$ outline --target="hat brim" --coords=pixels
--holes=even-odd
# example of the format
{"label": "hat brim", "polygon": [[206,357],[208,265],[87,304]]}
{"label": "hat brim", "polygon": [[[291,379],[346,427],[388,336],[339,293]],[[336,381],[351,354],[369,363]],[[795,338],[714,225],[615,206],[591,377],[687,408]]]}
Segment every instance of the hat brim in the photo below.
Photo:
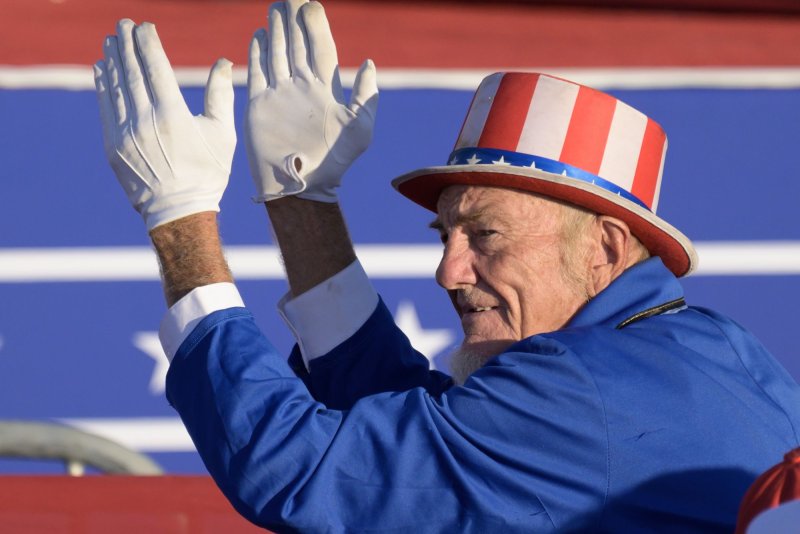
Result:
{"label": "hat brim", "polygon": [[425,168],[405,174],[393,180],[392,184],[402,195],[436,214],[439,195],[447,187],[453,185],[472,185],[510,188],[539,194],[570,203],[597,213],[612,216],[624,221],[652,255],[660,257],[665,265],[678,277],[687,275],[696,268],[698,261],[697,254],[690,240],[681,232],[648,210],[631,201],[590,183],[528,167],[475,165],[451,165]]}

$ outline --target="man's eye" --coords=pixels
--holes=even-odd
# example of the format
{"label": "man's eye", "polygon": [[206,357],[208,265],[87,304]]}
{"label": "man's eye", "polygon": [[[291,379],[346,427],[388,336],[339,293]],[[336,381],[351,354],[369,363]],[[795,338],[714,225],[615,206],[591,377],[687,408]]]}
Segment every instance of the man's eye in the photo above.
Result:
{"label": "man's eye", "polygon": [[479,237],[488,237],[496,234],[497,232],[494,230],[486,229],[488,230],[480,230],[476,232]]}

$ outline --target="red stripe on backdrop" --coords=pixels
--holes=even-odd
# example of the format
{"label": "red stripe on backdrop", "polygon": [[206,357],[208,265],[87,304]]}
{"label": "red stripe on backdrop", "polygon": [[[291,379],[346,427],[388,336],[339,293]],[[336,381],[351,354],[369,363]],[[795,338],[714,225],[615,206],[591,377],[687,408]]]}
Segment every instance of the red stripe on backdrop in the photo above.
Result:
{"label": "red stripe on backdrop", "polygon": [[[338,46],[341,65],[355,68],[368,56],[380,67],[487,68],[590,66],[767,66],[800,65],[800,17],[789,15],[650,10],[546,6],[523,2],[468,2],[323,0]],[[269,0],[3,0],[0,21],[0,64],[90,64],[101,58],[102,37],[114,31],[115,22],[122,17],[155,22],[173,65],[208,66],[221,55],[240,65],[246,64],[248,43],[255,29],[265,24]]]}
{"label": "red stripe on backdrop", "polygon": [[539,78],[511,73],[503,76],[501,81],[478,143],[479,147],[516,151],[520,136],[525,123],[527,114],[538,79]]}
{"label": "red stripe on backdrop", "polygon": [[561,154],[561,161],[568,163],[593,174],[598,174],[601,164],[616,103],[614,98],[587,87],[581,87],[578,94],[565,141]]}
{"label": "red stripe on backdrop", "polygon": [[663,131],[659,125],[652,120],[648,119],[646,128],[632,187],[631,193],[652,209],[658,177],[661,167],[665,138]]}

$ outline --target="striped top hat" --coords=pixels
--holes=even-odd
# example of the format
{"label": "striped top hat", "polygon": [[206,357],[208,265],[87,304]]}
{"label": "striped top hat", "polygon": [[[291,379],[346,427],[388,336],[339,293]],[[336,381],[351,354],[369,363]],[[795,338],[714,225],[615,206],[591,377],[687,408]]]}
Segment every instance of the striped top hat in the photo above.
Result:
{"label": "striped top hat", "polygon": [[399,192],[435,213],[440,192],[451,184],[505,187],[532,192],[567,202],[600,214],[610,215],[626,222],[635,236],[677,276],[686,275],[696,267],[697,255],[689,239],[655,214],[657,206],[667,142],[664,132],[656,122],[608,94],[562,79],[535,73],[495,73],[485,78],[477,89],[455,146],[447,165],[424,168],[398,177],[391,182]]}

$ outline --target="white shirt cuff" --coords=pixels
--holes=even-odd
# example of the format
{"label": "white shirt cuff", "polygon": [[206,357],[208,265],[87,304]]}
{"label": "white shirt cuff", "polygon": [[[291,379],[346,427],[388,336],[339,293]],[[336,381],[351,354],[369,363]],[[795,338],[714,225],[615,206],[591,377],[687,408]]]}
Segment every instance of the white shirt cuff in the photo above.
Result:
{"label": "white shirt cuff", "polygon": [[379,298],[358,259],[352,264],[322,283],[293,299],[287,294],[278,302],[278,311],[294,334],[307,368],[311,360],[324,355],[349,338],[368,320],[378,305]]}
{"label": "white shirt cuff", "polygon": [[176,302],[167,312],[161,322],[159,336],[163,349],[170,363],[179,347],[201,320],[210,314],[216,311],[234,307],[245,307],[242,299],[234,283],[225,282],[206,285],[196,288]]}

